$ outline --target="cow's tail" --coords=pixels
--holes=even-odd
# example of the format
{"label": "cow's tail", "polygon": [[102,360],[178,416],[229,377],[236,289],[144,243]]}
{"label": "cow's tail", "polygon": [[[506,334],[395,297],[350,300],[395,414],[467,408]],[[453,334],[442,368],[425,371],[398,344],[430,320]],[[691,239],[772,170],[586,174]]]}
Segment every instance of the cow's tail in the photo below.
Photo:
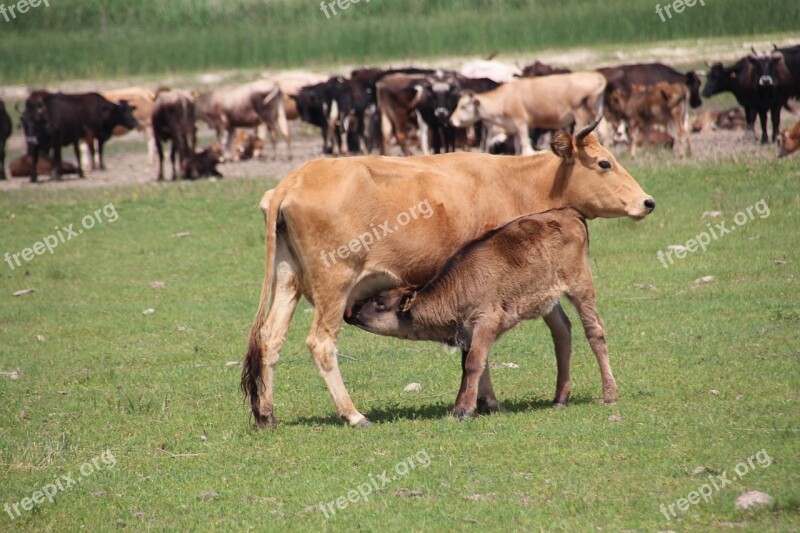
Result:
{"label": "cow's tail", "polygon": [[253,413],[258,413],[259,391],[262,385],[263,345],[261,338],[261,330],[266,321],[274,294],[275,278],[275,263],[277,243],[277,228],[283,194],[274,189],[266,192],[260,203],[260,207],[264,214],[266,230],[266,255],[264,280],[258,310],[250,333],[247,352],[244,359],[240,386],[244,395],[250,398]]}
{"label": "cow's tail", "polygon": [[284,138],[288,140],[290,136],[290,134],[283,97],[283,93],[279,88],[279,92],[277,96],[276,112],[277,118],[277,123],[279,130],[284,137]]}

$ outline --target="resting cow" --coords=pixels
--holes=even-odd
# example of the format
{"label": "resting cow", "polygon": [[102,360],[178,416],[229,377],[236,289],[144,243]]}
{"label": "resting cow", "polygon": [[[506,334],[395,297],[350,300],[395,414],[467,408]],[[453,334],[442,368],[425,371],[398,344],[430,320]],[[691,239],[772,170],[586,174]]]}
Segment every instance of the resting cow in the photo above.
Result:
{"label": "resting cow", "polygon": [[778,139],[778,157],[781,158],[785,157],[797,151],[800,147],[800,121],[791,128],[784,129],[781,133]]}
{"label": "resting cow", "polygon": [[[552,146],[553,152],[527,157],[507,157],[467,152],[409,158],[363,156],[345,159],[320,159],[309,162],[285,177],[274,190],[268,191],[260,203],[266,222],[266,269],[259,308],[250,334],[241,383],[259,427],[276,425],[273,407],[273,388],[275,369],[292,316],[302,295],[314,304],[314,318],[306,343],[334,402],[338,415],[352,427],[366,427],[369,420],[355,408],[345,387],[338,366],[336,345],[342,321],[354,302],[391,287],[424,284],[432,278],[448,257],[472,238],[523,214],[571,206],[587,218],[628,217],[640,221],[655,209],[654,201],[591,133],[599,119],[572,138],[562,134]],[[545,320],[552,333],[558,355],[567,349],[569,320],[558,304]],[[424,216],[411,218],[426,205]],[[491,382],[487,372],[485,386]]]}
{"label": "resting cow", "polygon": [[[500,408],[493,393],[484,384],[483,395],[479,395],[479,383],[487,367],[489,351],[498,338],[524,320],[534,319],[560,312],[557,306],[562,295],[566,294],[579,313],[587,337],[600,366],[604,402],[611,403],[618,399],[618,390],[610,368],[602,320],[596,310],[594,286],[589,263],[588,229],[582,216],[573,209],[561,209],[539,214],[525,215],[485,234],[464,246],[450,258],[432,280],[421,287],[404,287],[387,290],[371,298],[357,302],[346,322],[370,332],[410,340],[436,341],[462,349],[462,380],[454,411],[459,418],[471,417],[479,406],[492,412]],[[571,351],[565,350],[557,354],[558,374],[554,404],[566,405],[571,389],[569,374]]]}

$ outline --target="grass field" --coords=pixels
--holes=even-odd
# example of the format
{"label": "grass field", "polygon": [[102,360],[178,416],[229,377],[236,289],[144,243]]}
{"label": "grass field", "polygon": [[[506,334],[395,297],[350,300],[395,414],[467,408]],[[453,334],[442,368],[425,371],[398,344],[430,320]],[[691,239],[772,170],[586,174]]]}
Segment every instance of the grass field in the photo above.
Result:
{"label": "grass field", "polygon": [[[60,478],[65,489],[15,518],[0,512],[0,530],[106,530],[120,526],[166,530],[435,530],[692,531],[728,528],[784,532],[800,528],[799,409],[800,249],[800,160],[628,167],[659,205],[646,221],[600,220],[591,222],[593,269],[621,400],[611,407],[601,404],[598,365],[578,329],[574,333],[573,400],[566,410],[549,408],[556,374],[549,333],[541,322],[526,323],[503,338],[489,360],[519,366],[494,370],[495,388],[511,413],[460,423],[448,415],[459,383],[459,361],[436,345],[379,338],[346,326],[341,339],[342,369],[354,402],[376,424],[367,431],[350,430],[335,418],[330,398],[303,345],[312,317],[305,302],[295,316],[276,379],[277,431],[256,432],[237,388],[241,366],[226,363],[241,360],[263,277],[263,224],[255,205],[271,179],[172,184],[88,191],[17,190],[0,197],[0,253],[14,253],[81,219],[112,202],[117,214],[18,269],[0,264],[0,371],[21,373],[19,380],[0,374],[0,505],[18,503]],[[657,261],[656,251],[686,241],[707,228],[702,212],[719,209],[730,227],[737,213],[763,199],[770,211],[666,269]],[[740,478],[668,521],[661,510],[708,483],[710,473],[732,479],[737,464],[759,453],[770,461],[746,466]],[[752,513],[734,510],[734,499],[747,490],[762,490],[775,498],[772,506]],[[383,470],[397,478],[377,492],[337,509],[335,500],[379,478]],[[335,515],[326,518],[319,503],[334,502]],[[409,381],[421,383],[421,392],[403,393]],[[17,298],[10,294],[26,287],[37,292]],[[396,467],[410,457],[415,469]],[[693,283],[707,274],[715,277],[710,283]],[[97,459],[108,449],[114,461]]]}
{"label": "grass field", "polygon": [[572,0],[556,3],[538,0],[365,0],[326,18],[317,0],[185,0],[166,2],[158,0],[54,0],[6,22],[0,18],[0,79],[5,83],[40,84],[78,78],[113,77],[217,69],[246,68],[322,67],[345,63],[368,64],[386,60],[407,61],[445,55],[486,55],[494,51],[534,53],[543,49],[609,44],[624,45],[669,40],[796,32],[800,14],[800,4],[791,0],[709,0],[703,7],[700,3],[662,22],[655,10],[655,2],[633,2],[629,0]]}

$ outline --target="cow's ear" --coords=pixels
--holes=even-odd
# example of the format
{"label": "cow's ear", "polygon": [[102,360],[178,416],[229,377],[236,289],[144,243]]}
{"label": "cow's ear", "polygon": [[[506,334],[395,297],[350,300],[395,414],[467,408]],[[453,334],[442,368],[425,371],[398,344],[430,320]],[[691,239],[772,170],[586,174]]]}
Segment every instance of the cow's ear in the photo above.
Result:
{"label": "cow's ear", "polygon": [[402,296],[400,301],[399,308],[400,312],[404,313],[408,312],[411,306],[417,295],[416,291],[408,291]]}
{"label": "cow's ear", "polygon": [[574,149],[572,137],[566,131],[560,131],[555,136],[550,146],[552,151],[567,164],[572,164],[574,161]]}

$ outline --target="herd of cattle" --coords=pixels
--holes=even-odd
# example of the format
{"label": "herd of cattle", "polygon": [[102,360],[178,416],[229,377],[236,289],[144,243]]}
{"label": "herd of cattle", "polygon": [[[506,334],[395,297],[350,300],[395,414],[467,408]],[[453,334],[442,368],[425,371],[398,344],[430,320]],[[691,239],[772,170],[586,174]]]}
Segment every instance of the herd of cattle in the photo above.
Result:
{"label": "herd of cattle", "polygon": [[[597,115],[607,119],[598,131],[602,142],[627,143],[633,156],[639,146],[662,144],[672,148],[677,139],[679,155],[691,154],[690,130],[743,127],[754,138],[756,117],[760,118],[761,143],[768,143],[767,119],[772,121],[772,142],[778,142],[780,157],[800,149],[800,126],[779,133],[781,109],[800,96],[800,44],[763,53],[755,52],[731,65],[711,64],[707,73],[681,72],[661,63],[629,64],[576,73],[537,62],[522,69],[493,61],[466,63],[459,72],[418,68],[390,69],[362,68],[351,71],[350,77],[335,76],[328,79],[311,73],[288,72],[235,87],[225,87],[203,93],[180,90],[133,88],[101,93],[64,94],[37,90],[30,93],[20,111],[28,154],[10,163],[11,176],[29,176],[34,183],[42,173],[59,180],[64,173],[83,175],[79,144],[88,146],[91,169],[104,168],[103,145],[112,137],[139,128],[146,132],[150,162],[158,155],[158,180],[163,179],[163,143],[171,142],[172,179],[219,175],[216,165],[227,158],[237,160],[265,156],[265,146],[258,130],[262,125],[269,134],[275,158],[279,132],[286,141],[288,159],[292,154],[288,121],[298,119],[320,128],[323,154],[388,153],[394,140],[406,156],[416,145],[423,154],[468,150],[477,146],[488,153],[533,154],[544,134],[584,127]],[[741,106],[721,113],[703,112],[689,125],[689,108],[700,108],[702,76],[706,78],[703,97],[731,91]],[[0,179],[5,179],[5,145],[13,126],[0,100]],[[218,143],[197,151],[196,121],[203,121],[216,132]],[[61,148],[72,144],[77,165],[62,161]],[[237,132],[236,128],[254,128],[254,132]]]}

